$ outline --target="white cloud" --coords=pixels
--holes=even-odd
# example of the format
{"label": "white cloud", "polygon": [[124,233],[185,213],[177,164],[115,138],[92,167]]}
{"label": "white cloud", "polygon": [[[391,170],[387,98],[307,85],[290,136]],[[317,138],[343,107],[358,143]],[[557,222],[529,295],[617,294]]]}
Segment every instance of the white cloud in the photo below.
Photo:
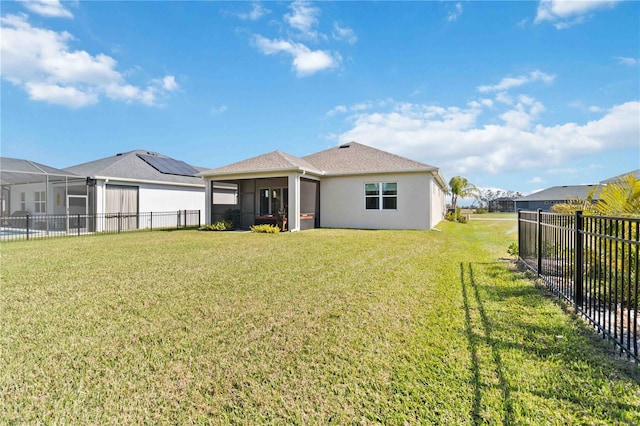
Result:
{"label": "white cloud", "polygon": [[540,177],[536,176],[526,181],[527,183],[532,184],[538,184],[545,183],[545,181]]}
{"label": "white cloud", "polygon": [[253,39],[256,46],[263,54],[268,55],[280,53],[286,53],[292,56],[293,59],[292,66],[298,77],[302,77],[310,75],[322,70],[334,68],[340,64],[341,58],[339,54],[320,50],[312,50],[303,44],[285,40],[271,40],[256,34]]}
{"label": "white cloud", "polygon": [[136,87],[126,82],[124,76],[116,70],[117,62],[112,57],[102,54],[94,55],[82,50],[72,50],[70,46],[73,36],[67,32],[58,32],[44,28],[31,26],[25,15],[9,15],[0,19],[2,30],[2,38],[0,42],[1,68],[2,77],[25,90],[31,99],[76,108],[97,103],[102,94],[112,99],[130,102],[138,102],[149,105],[157,105],[159,96],[168,91],[176,90],[179,86],[172,75],[152,81],[146,88]]}
{"label": "white cloud", "polygon": [[73,14],[61,4],[60,0],[20,0],[24,7],[34,13],[47,17],[52,17],[73,18]]}
{"label": "white cloud", "polygon": [[238,13],[237,16],[243,20],[256,21],[266,14],[270,13],[270,10],[265,8],[258,2],[253,2],[252,7],[250,11],[245,13]]}
{"label": "white cloud", "polygon": [[577,24],[581,24],[589,18],[589,14],[597,9],[610,8],[621,0],[584,0],[580,1],[572,0],[540,0],[537,11],[536,17],[534,23],[549,22],[553,24],[557,29],[565,29]]}
{"label": "white cloud", "polygon": [[162,80],[162,86],[165,90],[170,91],[174,91],[180,88],[179,87],[179,86],[175,79],[175,77],[170,75],[166,75]]}
{"label": "white cloud", "polygon": [[342,27],[338,22],[334,22],[334,25],[332,35],[334,39],[339,40],[344,40],[353,45],[357,42],[358,39],[353,30],[347,27]]}
{"label": "white cloud", "polygon": [[505,111],[499,112],[497,118],[501,121],[489,120],[486,125],[479,123],[479,117],[487,112],[487,107],[479,102],[472,102],[464,108],[395,103],[391,110],[383,112],[354,113],[350,118],[352,128],[339,136],[339,143],[354,140],[431,164],[436,164],[449,174],[464,174],[474,172],[498,173],[519,170],[536,170],[562,165],[569,161],[619,148],[636,147],[640,138],[640,102],[633,101],[612,107],[599,118],[582,124],[572,122],[558,125],[546,126],[536,122],[537,115],[545,108],[541,103],[530,98],[520,97],[517,104]]}
{"label": "white cloud", "polygon": [[536,70],[528,74],[516,77],[505,77],[497,85],[485,85],[477,87],[477,90],[483,93],[492,92],[503,92],[515,87],[534,82],[539,81],[549,84],[554,81],[556,75],[552,75]]}
{"label": "white cloud", "polygon": [[56,84],[51,84],[31,82],[25,83],[25,89],[32,100],[42,101],[67,106],[73,108],[79,108],[94,104],[98,102],[98,95],[89,91],[84,92],[72,87],[63,87]]}
{"label": "white cloud", "polygon": [[447,19],[448,22],[452,22],[456,21],[458,17],[462,14],[463,10],[462,4],[460,3],[456,3],[453,10],[448,14]]}
{"label": "white cloud", "polygon": [[297,0],[288,7],[292,10],[292,13],[285,14],[284,19],[290,26],[298,30],[305,36],[312,39],[315,39],[319,36],[313,28],[318,25],[318,17],[320,13],[319,9],[311,5],[311,3],[306,1]]}
{"label": "white cloud", "polygon": [[640,62],[637,58],[625,57],[617,57],[618,63],[622,65],[633,66],[637,66]]}

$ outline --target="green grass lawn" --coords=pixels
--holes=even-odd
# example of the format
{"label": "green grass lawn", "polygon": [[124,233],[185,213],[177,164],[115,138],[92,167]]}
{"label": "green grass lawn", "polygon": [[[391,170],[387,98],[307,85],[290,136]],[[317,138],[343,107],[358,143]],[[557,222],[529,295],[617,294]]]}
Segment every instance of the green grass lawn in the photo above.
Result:
{"label": "green grass lawn", "polygon": [[95,424],[183,424],[187,423],[236,424],[316,424],[320,423],[405,424],[640,424],[640,368],[612,356],[611,345],[594,336],[582,322],[565,313],[556,301],[547,297],[509,263],[501,260],[510,242],[516,240],[515,221],[480,221],[459,224],[442,222],[438,232],[404,231],[315,230],[297,233],[264,234],[185,231],[142,233],[1,244],[0,310],[0,423]]}

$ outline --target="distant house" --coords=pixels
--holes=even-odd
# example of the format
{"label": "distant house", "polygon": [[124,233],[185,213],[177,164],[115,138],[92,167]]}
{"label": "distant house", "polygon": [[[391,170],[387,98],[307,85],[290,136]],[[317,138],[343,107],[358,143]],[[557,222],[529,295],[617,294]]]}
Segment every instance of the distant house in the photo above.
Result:
{"label": "distant house", "polygon": [[352,141],[302,158],[276,151],[201,173],[206,183],[206,221],[210,223],[226,218],[231,212],[239,226],[246,228],[257,223],[273,223],[278,216],[286,216],[288,229],[294,231],[320,227],[382,229],[431,229],[444,218],[447,186],[437,168],[364,145]]}
{"label": "distant house", "polygon": [[593,199],[594,203],[597,199],[598,185],[574,185],[572,186],[555,186],[526,196],[520,197],[515,199],[515,206],[517,210],[525,210],[532,211],[540,209],[543,211],[550,211],[551,207],[556,204],[564,204],[569,203],[574,200],[582,199],[586,199],[591,192],[596,191]]}
{"label": "distant house", "polygon": [[[88,188],[85,198],[76,201],[78,208],[90,214],[135,214],[143,212],[165,212],[183,210],[205,210],[205,190],[204,183],[198,175],[204,169],[194,167],[182,161],[171,158],[158,153],[144,150],[135,150],[66,168],[67,172],[86,177]],[[132,223],[128,226],[138,226]]]}
{"label": "distant house", "polygon": [[506,197],[501,197],[493,200],[489,201],[488,206],[488,212],[516,212],[514,198]]}
{"label": "distant house", "polygon": [[515,199],[515,206],[517,210],[529,210],[531,211],[539,209],[543,211],[549,211],[553,205],[558,204],[570,203],[572,200],[585,199],[591,194],[593,195],[592,202],[599,201],[599,194],[601,186],[606,185],[624,178],[630,174],[634,175],[636,179],[640,179],[640,169],[632,171],[602,181],[598,184],[590,185],[555,186],[526,196]]}

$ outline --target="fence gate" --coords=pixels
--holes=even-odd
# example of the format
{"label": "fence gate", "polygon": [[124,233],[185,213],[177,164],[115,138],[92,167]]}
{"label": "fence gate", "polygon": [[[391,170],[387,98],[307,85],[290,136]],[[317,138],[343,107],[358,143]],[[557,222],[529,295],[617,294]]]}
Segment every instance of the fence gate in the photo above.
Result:
{"label": "fence gate", "polygon": [[88,210],[87,195],[67,195],[67,228],[68,232],[87,232],[87,214]]}

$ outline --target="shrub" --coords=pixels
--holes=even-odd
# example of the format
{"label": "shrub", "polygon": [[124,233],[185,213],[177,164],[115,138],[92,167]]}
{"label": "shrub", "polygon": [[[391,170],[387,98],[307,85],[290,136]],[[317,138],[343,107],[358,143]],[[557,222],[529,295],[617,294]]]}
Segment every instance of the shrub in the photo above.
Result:
{"label": "shrub", "polygon": [[519,248],[517,243],[515,242],[511,242],[507,249],[507,252],[510,256],[514,257],[518,257],[519,253]]}
{"label": "shrub", "polygon": [[250,227],[251,231],[257,233],[279,233],[281,229],[277,226],[272,225],[268,224],[262,224],[260,225],[254,225]]}
{"label": "shrub", "polygon": [[487,213],[487,209],[483,208],[477,208],[475,212],[477,214],[485,214]]}
{"label": "shrub", "polygon": [[226,221],[219,221],[209,225],[204,226],[202,229],[204,230],[211,231],[228,231],[233,229],[233,225],[232,221],[228,220],[224,220]]}
{"label": "shrub", "polygon": [[461,223],[467,223],[467,216],[463,215],[459,215],[457,219],[458,222]]}
{"label": "shrub", "polygon": [[453,212],[447,212],[447,213],[445,217],[446,220],[449,221],[455,222],[456,220],[456,214]]}

